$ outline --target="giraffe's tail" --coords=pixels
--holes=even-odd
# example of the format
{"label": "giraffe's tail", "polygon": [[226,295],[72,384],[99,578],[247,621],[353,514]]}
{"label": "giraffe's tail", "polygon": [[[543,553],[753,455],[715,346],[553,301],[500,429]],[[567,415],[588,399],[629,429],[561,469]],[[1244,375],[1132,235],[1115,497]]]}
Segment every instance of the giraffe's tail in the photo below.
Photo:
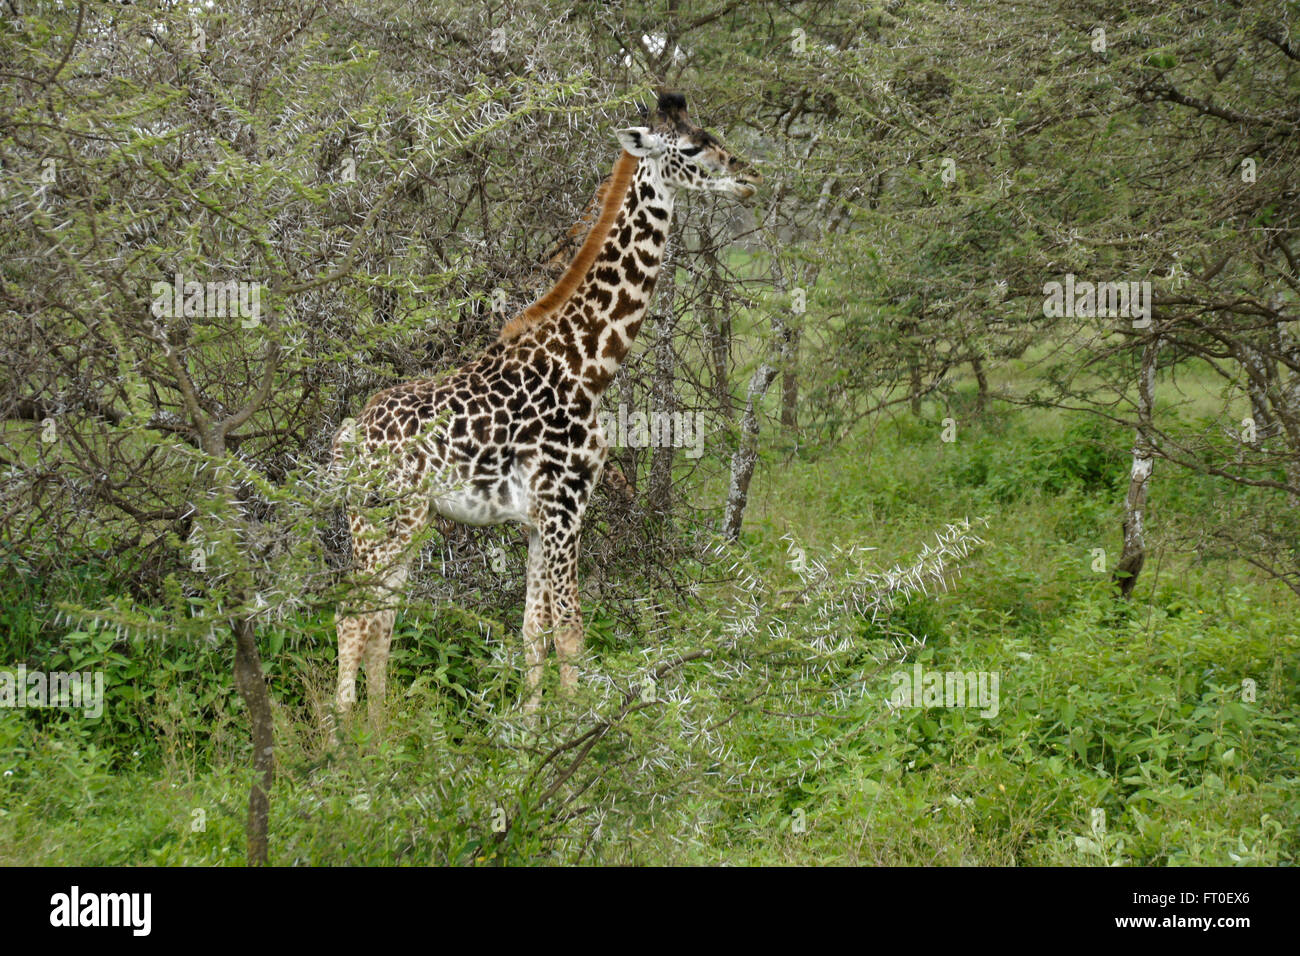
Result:
{"label": "giraffe's tail", "polygon": [[327,486],[332,495],[340,495],[346,492],[350,483],[346,480],[347,474],[357,455],[357,423],[355,419],[347,418],[342,423],[332,442],[331,449],[331,456],[326,476]]}
{"label": "giraffe's tail", "polygon": [[356,445],[357,423],[354,418],[347,418],[342,422],[332,444],[331,472],[340,473],[346,468],[347,459],[353,454],[352,450]]}

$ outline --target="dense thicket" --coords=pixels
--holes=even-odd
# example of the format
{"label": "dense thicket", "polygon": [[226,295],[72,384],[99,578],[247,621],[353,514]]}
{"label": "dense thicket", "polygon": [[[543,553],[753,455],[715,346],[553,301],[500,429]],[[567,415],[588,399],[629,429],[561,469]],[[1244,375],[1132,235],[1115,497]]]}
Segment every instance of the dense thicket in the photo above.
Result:
{"label": "dense thicket", "polygon": [[[1300,48],[1292,3],[853,2],[572,3],[237,2],[214,5],[10,2],[0,32],[0,358],[0,566],[6,594],[40,610],[31,633],[52,634],[64,614],[145,635],[235,638],[239,688],[268,722],[256,638],[270,623],[328,614],[347,547],[321,470],[338,424],[381,387],[455,366],[486,344],[509,314],[541,292],[574,243],[570,230],[615,158],[614,128],[632,123],[658,87],[683,89],[696,119],[762,168],[768,184],[753,211],[685,196],[643,344],[605,400],[630,412],[699,415],[704,449],[619,447],[611,456],[630,483],[605,486],[587,529],[584,563],[608,625],[639,646],[674,602],[683,607],[732,564],[711,551],[717,530],[741,540],[752,449],[829,449],[875,416],[906,412],[960,429],[996,402],[1063,408],[1122,424],[1135,442],[1125,517],[1110,542],[1125,595],[1140,578],[1148,485],[1189,472],[1211,479],[1181,513],[1157,516],[1180,550],[1239,556],[1300,592],[1299,138]],[[522,596],[522,540],[511,531],[450,529],[426,546],[416,589],[491,629],[516,612]],[[1120,282],[1133,300],[1107,314],[1084,295],[1058,309],[1049,289]],[[1213,393],[1155,402],[1155,386],[1209,374]],[[1034,373],[1007,383],[999,371],[1029,355]],[[204,303],[187,308],[185,282],[204,284]],[[956,387],[968,371],[977,381],[973,404]]]}

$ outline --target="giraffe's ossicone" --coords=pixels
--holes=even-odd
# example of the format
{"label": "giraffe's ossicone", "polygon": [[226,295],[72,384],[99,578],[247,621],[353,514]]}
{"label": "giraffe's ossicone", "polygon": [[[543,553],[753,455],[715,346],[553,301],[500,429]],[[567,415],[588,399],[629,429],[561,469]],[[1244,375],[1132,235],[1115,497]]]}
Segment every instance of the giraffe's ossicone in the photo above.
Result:
{"label": "giraffe's ossicone", "polygon": [[684,97],[667,93],[659,99],[657,125],[618,130],[623,151],[600,195],[599,211],[583,243],[553,288],[505,324],[499,338],[473,361],[446,377],[405,383],[376,394],[334,440],[334,467],[351,485],[349,520],[354,552],[349,597],[338,610],[339,673],[336,705],[344,715],[355,701],[357,669],[365,659],[371,716],[378,722],[383,713],[387,663],[395,615],[408,572],[413,542],[432,512],[474,526],[517,521],[530,530],[524,627],[529,710],[536,707],[548,640],[553,639],[559,661],[561,688],[572,688],[584,639],[577,576],[578,546],[585,510],[605,463],[608,448],[598,422],[599,401],[636,336],[649,305],[667,241],[675,194],[680,189],[712,190],[746,200],[755,194],[758,175],[687,118]]}

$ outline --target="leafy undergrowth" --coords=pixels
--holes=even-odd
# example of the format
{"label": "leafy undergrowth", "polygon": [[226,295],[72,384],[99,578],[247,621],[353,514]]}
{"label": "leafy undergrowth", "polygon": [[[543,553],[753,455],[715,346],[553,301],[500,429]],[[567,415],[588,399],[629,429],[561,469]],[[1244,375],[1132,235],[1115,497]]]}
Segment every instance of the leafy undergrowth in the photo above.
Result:
{"label": "leafy undergrowth", "polygon": [[[760,471],[743,546],[716,558],[737,580],[705,591],[640,648],[618,640],[597,611],[590,623],[591,675],[577,700],[561,701],[550,686],[538,726],[518,711],[520,651],[507,613],[498,634],[447,611],[408,612],[398,627],[389,723],[380,739],[357,719],[336,751],[328,749],[320,725],[334,655],[328,617],[305,619],[263,638],[277,704],[278,778],[272,804],[272,862],[281,864],[670,863],[791,863],[1061,865],[1226,865],[1294,863],[1300,841],[1300,740],[1296,733],[1300,647],[1293,597],[1239,565],[1193,560],[1159,547],[1129,606],[1114,600],[1106,571],[1117,544],[1125,436],[1094,427],[1059,430],[1045,415],[1024,428],[990,416],[944,444],[937,423],[906,420],[878,429],[870,446],[813,454]],[[248,758],[245,721],[222,646],[131,643],[106,633],[45,626],[31,599],[10,595],[4,656],[49,669],[103,670],[108,704],[103,718],[0,709],[0,864],[241,864]],[[869,572],[907,564],[941,526],[967,515],[986,515],[982,547],[949,567],[947,591],[929,580],[924,591],[873,608],[848,596],[883,586]],[[892,706],[899,677],[924,672],[997,676],[996,706]],[[1163,486],[1156,476],[1152,516],[1205,489]]]}

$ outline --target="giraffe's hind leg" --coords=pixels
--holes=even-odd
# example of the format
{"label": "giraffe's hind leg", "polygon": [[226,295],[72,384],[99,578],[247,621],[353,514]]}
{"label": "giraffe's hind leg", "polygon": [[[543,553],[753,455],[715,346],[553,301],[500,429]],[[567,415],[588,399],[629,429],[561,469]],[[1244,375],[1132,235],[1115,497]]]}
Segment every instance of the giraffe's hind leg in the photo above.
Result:
{"label": "giraffe's hind leg", "polygon": [[377,735],[383,730],[387,692],[387,667],[396,612],[390,609],[372,615],[364,649],[369,719]]}
{"label": "giraffe's hind leg", "polygon": [[389,536],[379,539],[372,524],[359,514],[351,515],[357,610],[337,617],[339,676],[335,705],[338,719],[346,718],[356,700],[356,674],[363,658],[366,665],[369,716],[377,732],[382,727],[387,685],[387,665],[396,613],[394,604],[400,597],[406,581],[410,556],[408,548],[427,517],[428,504],[420,504],[404,510],[393,518]]}
{"label": "giraffe's hind leg", "polygon": [[338,680],[335,702],[336,711],[340,718],[345,717],[356,700],[356,677],[363,655],[368,625],[368,615],[337,617],[336,626],[338,645]]}
{"label": "giraffe's hind leg", "polygon": [[[363,657],[374,614],[365,607],[372,596],[364,581],[374,573],[376,551],[374,527],[361,514],[353,513],[348,516],[353,548],[352,558],[355,593],[348,614],[340,610],[336,615],[336,627],[338,646],[338,679],[335,701],[335,718],[340,721],[346,719],[357,699],[356,685],[358,672]],[[338,728],[333,728],[336,737]]]}

